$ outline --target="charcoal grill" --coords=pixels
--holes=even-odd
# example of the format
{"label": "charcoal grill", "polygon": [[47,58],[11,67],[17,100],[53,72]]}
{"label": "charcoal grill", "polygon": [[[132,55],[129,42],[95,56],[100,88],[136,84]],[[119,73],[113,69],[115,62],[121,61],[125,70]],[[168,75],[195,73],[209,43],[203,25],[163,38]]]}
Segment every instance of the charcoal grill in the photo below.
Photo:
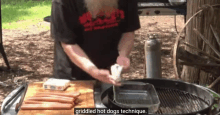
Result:
{"label": "charcoal grill", "polygon": [[[147,78],[149,79],[145,79],[129,80],[130,81],[136,81],[153,84],[156,89],[157,92],[161,103],[159,108],[156,114],[165,114],[186,115],[199,115],[197,114],[206,115],[211,115],[211,107],[213,106],[214,102],[214,98],[210,92],[205,89],[205,88],[198,85],[188,83],[181,81],[175,80],[159,79],[155,79]],[[101,94],[99,98],[103,106],[99,106],[102,108],[104,107],[109,108],[127,108],[119,105],[113,101],[113,89],[110,85],[110,87],[106,88]],[[98,99],[96,99],[97,103]]]}

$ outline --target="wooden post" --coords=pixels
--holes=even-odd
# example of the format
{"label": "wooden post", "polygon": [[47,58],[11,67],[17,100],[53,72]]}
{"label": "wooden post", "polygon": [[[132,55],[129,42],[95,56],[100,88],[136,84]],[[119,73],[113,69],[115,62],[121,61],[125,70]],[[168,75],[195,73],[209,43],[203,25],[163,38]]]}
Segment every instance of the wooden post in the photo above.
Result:
{"label": "wooden post", "polygon": [[[2,15],[1,15],[1,11],[0,11],[0,44],[2,44]],[[1,0],[0,0],[0,8],[1,8]],[[0,9],[1,10],[1,9]]]}
{"label": "wooden post", "polygon": [[[211,13],[212,15],[210,8],[206,8],[206,10],[193,19],[186,28],[186,37],[185,41],[198,48],[201,49],[207,53],[220,59],[220,57],[216,56],[213,50],[197,35],[193,29],[196,28],[201,34],[205,36],[205,37],[212,45],[213,46],[220,51],[220,47],[217,43],[217,41],[212,32],[209,24],[211,17]],[[218,76],[211,76],[203,71],[202,71],[197,68],[186,66],[184,66],[183,69],[182,73],[181,78],[185,81],[193,83],[197,83],[203,85],[208,85],[213,82],[216,78]],[[220,4],[220,0],[188,0],[187,3],[187,20],[200,9],[203,5],[207,4],[212,5]],[[214,17],[212,21],[211,19],[211,24],[218,34],[220,37],[220,8],[218,7],[214,7]],[[190,52],[195,54],[200,55],[199,53],[186,46],[186,50]],[[216,92],[220,92],[220,85],[217,85],[217,88],[215,88]]]}

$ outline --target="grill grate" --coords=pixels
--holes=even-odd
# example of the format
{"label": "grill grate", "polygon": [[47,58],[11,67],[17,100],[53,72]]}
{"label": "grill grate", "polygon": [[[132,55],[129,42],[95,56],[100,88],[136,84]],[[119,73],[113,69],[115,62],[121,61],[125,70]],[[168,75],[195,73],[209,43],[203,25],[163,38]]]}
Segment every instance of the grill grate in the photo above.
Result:
{"label": "grill grate", "polygon": [[[204,88],[201,87],[196,85],[191,84],[178,81],[163,80],[159,79],[159,80],[149,78],[145,80],[141,79],[140,81],[154,85],[160,104],[158,109],[156,108],[155,110],[157,110],[154,114],[161,114],[172,115],[170,114],[179,115],[184,115],[182,114],[192,115],[203,114],[203,115],[207,114],[207,115],[211,113],[212,111],[212,107],[214,103],[214,98],[211,93]],[[99,96],[101,96],[100,100],[103,104],[104,107],[109,108],[127,108],[127,106],[125,106],[114,101],[114,92],[112,87],[111,87],[107,89]],[[140,91],[135,91],[135,89],[141,89],[139,88],[130,86],[126,87],[125,86],[121,88],[126,89],[133,90],[127,92],[130,93],[138,92]],[[150,110],[154,110],[154,109],[151,109],[155,106],[150,106],[152,107],[148,107],[150,112],[151,114]],[[145,108],[149,105],[147,105],[142,106]],[[145,88],[148,93],[149,89]],[[180,87],[184,89],[179,89]],[[153,103],[155,103],[154,100]]]}
{"label": "grill grate", "polygon": [[161,103],[159,108],[156,114],[182,114],[187,113],[198,112],[198,111],[203,109],[209,106],[209,104],[200,98],[198,97],[183,91],[173,89],[163,88],[156,88],[159,98]]}

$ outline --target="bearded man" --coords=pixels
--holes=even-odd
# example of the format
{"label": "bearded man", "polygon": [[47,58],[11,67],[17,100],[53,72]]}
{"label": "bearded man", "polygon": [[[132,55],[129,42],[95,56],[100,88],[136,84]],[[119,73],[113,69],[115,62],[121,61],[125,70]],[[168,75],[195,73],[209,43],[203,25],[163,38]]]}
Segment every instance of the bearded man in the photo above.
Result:
{"label": "bearded man", "polygon": [[115,85],[121,85],[117,82],[111,78],[111,74],[109,70],[110,66],[116,63],[123,66],[123,72],[129,71],[130,63],[129,55],[132,49],[135,36],[134,31],[140,28],[140,24],[139,19],[136,0],[53,0],[52,3],[51,26],[51,34],[55,41],[54,74],[53,72],[55,78],[58,78],[74,80],[96,80],[107,83]]}

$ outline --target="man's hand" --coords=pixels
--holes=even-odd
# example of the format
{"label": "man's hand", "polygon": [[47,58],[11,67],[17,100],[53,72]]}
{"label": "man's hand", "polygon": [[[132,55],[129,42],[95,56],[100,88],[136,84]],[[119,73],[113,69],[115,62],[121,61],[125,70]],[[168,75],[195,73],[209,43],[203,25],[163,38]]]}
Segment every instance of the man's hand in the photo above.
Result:
{"label": "man's hand", "polygon": [[116,63],[122,66],[123,66],[123,72],[125,72],[129,71],[130,67],[130,59],[128,57],[119,55],[116,62],[118,62]]}
{"label": "man's hand", "polygon": [[120,84],[122,83],[119,83],[112,79],[111,75],[110,74],[109,70],[101,69],[93,69],[92,72],[93,73],[92,76],[97,79],[101,81],[106,83],[111,84],[118,86],[122,85]]}

